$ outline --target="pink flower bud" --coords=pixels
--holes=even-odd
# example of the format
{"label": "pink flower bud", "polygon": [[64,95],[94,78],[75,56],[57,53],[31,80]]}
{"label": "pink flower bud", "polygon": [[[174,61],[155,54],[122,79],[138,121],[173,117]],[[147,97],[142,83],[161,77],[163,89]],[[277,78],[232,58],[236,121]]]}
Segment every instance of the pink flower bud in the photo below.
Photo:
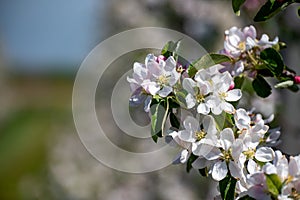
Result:
{"label": "pink flower bud", "polygon": [[160,60],[165,61],[166,60],[165,56],[161,55],[160,54],[157,58],[157,62],[162,61]]}
{"label": "pink flower bud", "polygon": [[296,84],[300,84],[300,76],[296,76],[295,75],[294,80]]}
{"label": "pink flower bud", "polygon": [[232,81],[228,90],[231,90],[235,88],[235,83]]}

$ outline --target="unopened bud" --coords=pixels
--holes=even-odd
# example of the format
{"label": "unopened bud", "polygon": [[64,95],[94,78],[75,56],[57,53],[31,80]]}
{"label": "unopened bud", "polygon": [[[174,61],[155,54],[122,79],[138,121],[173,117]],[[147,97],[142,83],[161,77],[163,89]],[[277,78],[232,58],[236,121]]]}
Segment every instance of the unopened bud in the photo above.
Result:
{"label": "unopened bud", "polygon": [[231,90],[235,88],[235,84],[234,81],[232,81],[228,90]]}
{"label": "unopened bud", "polygon": [[294,80],[296,84],[300,84],[300,76],[296,76],[295,75]]}

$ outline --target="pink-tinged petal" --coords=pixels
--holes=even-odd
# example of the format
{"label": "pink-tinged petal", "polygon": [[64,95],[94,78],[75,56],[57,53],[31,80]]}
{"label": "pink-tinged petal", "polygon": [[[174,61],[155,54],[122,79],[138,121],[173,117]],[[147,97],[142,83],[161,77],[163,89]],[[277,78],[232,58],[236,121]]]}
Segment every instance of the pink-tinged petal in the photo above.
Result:
{"label": "pink-tinged petal", "polygon": [[220,132],[220,139],[222,143],[222,145],[225,150],[229,150],[229,149],[232,145],[235,140],[234,134],[231,128],[225,128],[224,130]]}
{"label": "pink-tinged petal", "polygon": [[256,150],[255,157],[258,161],[264,162],[268,162],[273,160],[275,156],[274,151],[273,152],[272,148],[268,147],[260,147],[260,148]]}
{"label": "pink-tinged petal", "polygon": [[220,181],[226,177],[228,171],[227,167],[226,162],[222,161],[224,162],[218,161],[220,162],[215,163],[212,169],[212,178],[217,181]]}
{"label": "pink-tinged petal", "polygon": [[205,103],[200,103],[197,108],[197,111],[198,113],[206,115],[209,114],[210,110],[210,107]]}
{"label": "pink-tinged petal", "polygon": [[160,90],[160,86],[157,83],[149,81],[150,80],[145,80],[141,85],[145,90],[146,92],[152,94],[150,95],[154,95],[158,93],[157,92]]}
{"label": "pink-tinged petal", "polygon": [[225,100],[228,101],[232,102],[237,101],[242,97],[242,93],[240,89],[235,89],[231,90],[227,92],[227,96],[226,96]]}
{"label": "pink-tinged petal", "polygon": [[234,76],[238,76],[240,74],[244,72],[244,62],[243,61],[239,61],[234,64],[234,69],[232,73]]}
{"label": "pink-tinged petal", "polygon": [[153,62],[149,62],[147,65],[147,69],[152,76],[157,77],[161,75],[162,74],[162,70],[158,63],[154,61]]}
{"label": "pink-tinged petal", "polygon": [[265,192],[265,188],[264,187],[259,185],[256,185],[252,187],[247,191],[249,192],[247,192],[249,196],[255,199],[266,200],[271,200],[271,197]]}
{"label": "pink-tinged petal", "polygon": [[156,57],[152,54],[148,54],[145,59],[145,64],[148,64],[146,63],[151,62],[156,61]]}
{"label": "pink-tinged petal", "polygon": [[196,104],[196,99],[190,94],[188,94],[185,99],[188,110],[189,109],[193,108]]}
{"label": "pink-tinged petal", "polygon": [[255,39],[248,37],[246,39],[246,50],[250,50],[251,49],[255,46],[257,46],[257,44],[255,40]]}
{"label": "pink-tinged petal", "polygon": [[243,29],[243,33],[245,34],[246,38],[247,36],[253,38],[254,40],[257,36],[256,30],[254,26],[250,25],[249,27],[246,27]]}
{"label": "pink-tinged petal", "polygon": [[182,85],[185,90],[189,93],[193,95],[195,94],[195,89],[194,89],[196,86],[196,82],[194,81],[190,78],[186,78],[184,79],[183,80]]}
{"label": "pink-tinged petal", "polygon": [[239,47],[238,46],[241,41],[241,38],[237,35],[233,34],[235,35],[232,35],[228,36],[228,40],[231,45],[235,47]]}

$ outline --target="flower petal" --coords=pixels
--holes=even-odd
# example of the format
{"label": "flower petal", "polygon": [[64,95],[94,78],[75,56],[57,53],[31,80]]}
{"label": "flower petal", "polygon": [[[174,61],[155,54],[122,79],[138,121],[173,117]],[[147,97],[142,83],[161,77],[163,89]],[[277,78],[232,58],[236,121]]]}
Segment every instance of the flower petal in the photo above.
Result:
{"label": "flower petal", "polygon": [[240,89],[234,89],[229,91],[228,90],[227,95],[225,99],[227,101],[237,101],[242,97],[242,93]]}
{"label": "flower petal", "polygon": [[200,103],[197,108],[197,111],[198,113],[206,115],[209,114],[210,110],[210,107],[205,103]]}
{"label": "flower petal", "polygon": [[234,134],[231,128],[225,128],[224,130],[220,132],[220,139],[223,145],[224,150],[228,150],[232,145],[235,139]]}
{"label": "flower petal", "polygon": [[255,157],[258,161],[264,162],[268,162],[273,160],[275,156],[275,154],[273,150],[271,149],[273,148],[267,147],[260,147],[260,148],[256,150]]}
{"label": "flower petal", "polygon": [[193,95],[195,94],[194,86],[195,87],[196,87],[196,83],[190,78],[185,78],[184,80],[183,78],[183,81],[182,85],[185,90],[189,93]]}
{"label": "flower petal", "polygon": [[227,167],[226,162],[222,161],[224,162],[218,161],[220,162],[215,163],[212,169],[212,178],[217,181],[219,181],[225,178],[227,174],[228,170]]}

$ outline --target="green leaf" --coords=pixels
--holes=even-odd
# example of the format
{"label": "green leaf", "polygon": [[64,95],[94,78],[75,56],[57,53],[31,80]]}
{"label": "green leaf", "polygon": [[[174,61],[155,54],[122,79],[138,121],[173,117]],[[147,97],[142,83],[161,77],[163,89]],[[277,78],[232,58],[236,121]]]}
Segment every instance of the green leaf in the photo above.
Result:
{"label": "green leaf", "polygon": [[226,177],[219,182],[219,186],[222,199],[225,200],[234,200],[235,198],[235,189],[237,180],[230,175],[228,174]]}
{"label": "green leaf", "polygon": [[240,200],[255,200],[255,199],[247,195],[248,196],[244,196],[240,198],[238,199]]}
{"label": "green leaf", "polygon": [[171,112],[169,117],[171,125],[173,126],[171,127],[174,127],[178,129],[179,129],[180,125],[180,122],[177,117],[173,112]]}
{"label": "green leaf", "polygon": [[232,7],[235,13],[239,16],[240,7],[243,5],[246,0],[232,0]]}
{"label": "green leaf", "polygon": [[192,163],[199,157],[193,154],[192,153],[187,161],[186,167],[186,171],[189,173],[192,168]]}
{"label": "green leaf", "polygon": [[295,92],[299,91],[299,87],[295,84],[287,88],[293,92]]}
{"label": "green leaf", "polygon": [[272,182],[276,187],[278,191],[281,191],[282,185],[282,183],[280,177],[276,174],[269,174],[271,175],[266,175]]}
{"label": "green leaf", "polygon": [[151,115],[151,132],[152,138],[156,143],[158,139],[158,137],[162,137],[162,131],[163,121],[166,111],[163,105],[164,101],[159,101],[161,102],[156,103],[152,105],[151,105],[150,109]]}
{"label": "green leaf", "polygon": [[237,89],[241,89],[244,83],[245,79],[245,77],[243,76],[238,76],[234,77],[234,82],[236,90]]}
{"label": "green leaf", "polygon": [[254,89],[258,96],[265,98],[269,96],[271,93],[272,88],[271,87],[268,83],[261,75],[257,75],[257,77],[253,80],[252,85],[253,89]]}
{"label": "green leaf", "polygon": [[187,70],[189,77],[194,77],[197,72],[197,70],[194,66],[190,65],[187,69]]}
{"label": "green leaf", "polygon": [[198,170],[199,172],[203,177],[207,177],[208,175],[208,170],[206,166],[205,168],[203,168]]}
{"label": "green leaf", "polygon": [[186,99],[187,93],[186,91],[179,91],[181,92],[176,92],[176,98],[177,102],[181,107],[185,108],[187,107],[185,97]]}
{"label": "green leaf", "polygon": [[300,7],[298,7],[298,11],[297,11],[299,18],[300,16]]}
{"label": "green leaf", "polygon": [[272,197],[277,199],[277,197],[279,193],[281,186],[281,182],[279,178],[276,174],[272,174],[270,175],[266,175],[266,183],[268,188],[268,192],[272,195]]}
{"label": "green leaf", "polygon": [[265,62],[265,66],[277,77],[281,76],[284,68],[284,65],[282,57],[275,49],[271,48],[267,48],[261,52],[260,57]]}
{"label": "green leaf", "polygon": [[198,70],[203,68],[207,68],[212,66],[218,64],[226,62],[230,62],[232,61],[231,58],[225,55],[221,54],[217,54],[211,53],[212,54],[207,54],[202,57],[198,60],[193,63],[192,66],[196,68]]}
{"label": "green leaf", "polygon": [[175,57],[175,61],[176,60],[178,56],[177,53],[178,49],[180,45],[180,40],[179,40],[176,42],[170,41],[166,43],[161,52],[161,56],[162,55],[166,57],[174,56]]}
{"label": "green leaf", "polygon": [[279,12],[285,9],[286,7],[295,2],[295,0],[276,1],[273,0],[268,0],[260,9],[254,18],[254,21],[257,22],[264,21],[272,17],[278,13]]}

